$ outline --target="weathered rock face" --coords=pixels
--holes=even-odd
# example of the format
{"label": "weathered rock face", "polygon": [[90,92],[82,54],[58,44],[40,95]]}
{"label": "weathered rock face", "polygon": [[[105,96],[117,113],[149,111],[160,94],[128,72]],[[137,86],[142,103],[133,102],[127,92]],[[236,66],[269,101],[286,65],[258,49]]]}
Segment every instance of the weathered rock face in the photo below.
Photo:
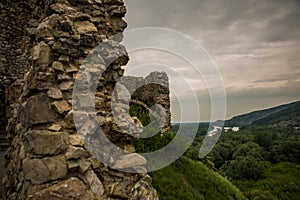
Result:
{"label": "weathered rock face", "polygon": [[[26,70],[28,71],[23,80],[18,80],[8,88],[5,96],[6,106],[9,106],[7,131],[10,144],[6,158],[6,164],[7,174],[4,180],[4,199],[12,200],[19,199],[33,200],[40,199],[147,199],[158,199],[156,192],[151,185],[151,179],[144,171],[137,174],[131,174],[112,169],[102,164],[87,150],[83,139],[77,132],[73,118],[73,108],[79,105],[88,109],[90,104],[88,89],[94,85],[84,84],[80,89],[82,97],[79,101],[72,99],[73,86],[75,81],[81,81],[84,74],[92,78],[98,78],[93,75],[103,71],[103,75],[99,80],[95,97],[97,116],[97,120],[107,137],[120,148],[134,150],[130,142],[135,138],[119,130],[115,125],[111,107],[112,93],[117,81],[122,77],[124,70],[120,67],[127,63],[128,57],[126,53],[116,57],[119,51],[124,52],[124,48],[119,43],[122,38],[122,33],[127,24],[121,18],[127,13],[122,0],[32,0],[28,1],[13,1],[1,2],[1,31],[5,37],[1,36],[1,62],[6,65],[0,68],[10,71],[8,76],[13,78],[14,70],[24,70],[15,73],[21,78]],[[120,168],[136,166],[141,168],[145,163],[145,159],[137,154],[132,154],[122,159],[109,161],[116,168]],[[84,63],[84,60],[98,44],[103,42],[108,46],[100,49],[103,54],[90,58],[98,58],[90,63]],[[94,122],[78,118],[79,128],[89,133],[97,130]],[[80,66],[86,66],[88,73],[83,74],[79,73]],[[128,119],[133,126],[139,124],[137,119]],[[113,61],[106,70],[103,66],[103,62]],[[133,128],[127,124],[129,132],[135,132]],[[11,26],[2,25],[12,21]],[[14,33],[17,37],[10,37]],[[5,84],[10,85],[12,80]],[[11,52],[6,50],[13,48]]]}

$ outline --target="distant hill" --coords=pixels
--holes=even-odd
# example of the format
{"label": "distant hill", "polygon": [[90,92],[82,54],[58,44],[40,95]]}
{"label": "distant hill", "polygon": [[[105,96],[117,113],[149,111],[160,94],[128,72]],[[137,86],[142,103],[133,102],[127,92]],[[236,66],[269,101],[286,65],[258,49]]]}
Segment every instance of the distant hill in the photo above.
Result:
{"label": "distant hill", "polygon": [[299,101],[291,103],[287,104],[286,104],[271,108],[252,112],[234,117],[229,120],[226,121],[226,126],[232,126],[253,125],[262,125],[269,126],[267,125],[284,126],[296,126],[300,125],[300,101]]}

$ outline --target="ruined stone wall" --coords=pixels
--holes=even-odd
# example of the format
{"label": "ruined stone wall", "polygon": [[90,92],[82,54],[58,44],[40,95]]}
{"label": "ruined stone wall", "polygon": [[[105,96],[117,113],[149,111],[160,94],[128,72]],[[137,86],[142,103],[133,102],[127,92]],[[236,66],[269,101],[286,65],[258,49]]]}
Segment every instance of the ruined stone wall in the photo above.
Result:
{"label": "ruined stone wall", "polygon": [[32,17],[33,10],[34,10],[32,5],[34,1],[32,0],[25,1],[9,0],[5,0],[0,2],[0,40],[0,75],[1,85],[8,85],[18,78],[22,78],[24,73],[29,69],[27,63],[26,65],[26,60],[30,46],[26,33],[27,23]]}
{"label": "ruined stone wall", "polygon": [[[90,138],[99,131],[94,123],[100,124],[103,131],[116,145],[128,151],[135,152],[131,142],[134,138],[116,128],[111,108],[112,93],[116,83],[123,75],[121,67],[127,63],[128,59],[126,54],[114,58],[115,52],[125,50],[119,43],[122,38],[120,34],[112,38],[110,37],[123,31],[127,24],[122,19],[126,11],[122,0],[38,0],[34,1],[11,1],[6,5],[1,2],[1,7],[7,7],[8,11],[15,8],[16,4],[31,2],[30,7],[22,6],[31,11],[28,15],[22,11],[16,11],[21,19],[12,19],[17,23],[10,26],[21,30],[15,44],[20,47],[20,37],[26,29],[24,41],[25,45],[18,55],[15,47],[11,54],[1,52],[1,69],[10,70],[9,77],[17,70],[16,74],[23,75],[22,68],[30,69],[23,79],[16,82],[6,91],[6,100],[9,107],[7,132],[10,144],[6,158],[6,166],[7,172],[4,181],[4,199],[14,200],[19,199],[33,200],[46,199],[158,199],[156,192],[151,185],[151,179],[144,170],[138,170],[138,174],[131,174],[112,169],[99,162],[86,148],[84,139],[77,133],[77,129],[86,130]],[[75,81],[80,81],[84,75],[99,82],[95,95],[97,122],[88,120],[84,121],[78,120],[76,129],[73,118],[72,104],[85,104],[82,100],[73,101],[72,92]],[[136,153],[129,158],[107,161],[116,168],[124,168],[129,167],[139,169],[145,164],[145,160]],[[1,36],[1,44],[7,50],[14,45],[12,40],[4,32],[4,37]],[[99,62],[83,63],[88,54],[93,54],[92,58],[97,58]],[[103,54],[92,50],[100,43],[105,43],[108,48],[100,49]],[[82,97],[90,97],[87,88],[82,87]],[[104,64],[111,59],[115,61],[105,70]],[[88,69],[87,73],[78,72],[82,67]],[[87,82],[86,87],[95,87]],[[128,126],[134,126],[139,123],[129,124],[129,118]],[[101,79],[96,75],[103,73]],[[19,55],[27,60],[18,59]],[[122,118],[122,113],[118,113],[118,117]],[[2,26],[1,31],[8,29]],[[107,158],[112,158],[108,153]]]}
{"label": "ruined stone wall", "polygon": [[29,70],[29,66],[26,61],[29,54],[30,44],[28,36],[26,34],[27,23],[32,17],[34,9],[33,8],[33,0],[24,1],[12,0],[4,0],[0,2],[0,131],[4,131],[7,121],[5,114],[6,113],[5,106],[5,88],[15,81],[18,78],[22,78],[25,72]]}
{"label": "ruined stone wall", "polygon": [[164,72],[160,72],[154,71],[156,72],[151,72],[148,76],[144,78],[140,77],[136,77],[128,76],[122,77],[122,82],[126,87],[129,91],[132,97],[130,98],[140,101],[146,105],[148,109],[155,104],[161,105],[165,113],[165,118],[162,123],[162,127],[160,127],[160,132],[163,133],[171,131],[171,120],[170,103],[170,99],[169,82],[167,74]]}
{"label": "ruined stone wall", "polygon": [[[26,61],[29,54],[30,44],[30,40],[26,34],[26,24],[32,17],[33,10],[31,5],[33,1],[31,0],[26,1],[10,0],[4,0],[0,2],[0,158],[0,168],[1,170],[0,175],[0,179],[2,180],[4,173],[4,159],[5,151],[7,147],[7,142],[5,139],[5,129],[9,116],[6,115],[7,106],[6,93],[6,88],[11,84],[17,79],[23,77],[24,73],[29,70],[29,66]],[[2,181],[0,181],[0,200],[3,193],[3,186]]]}

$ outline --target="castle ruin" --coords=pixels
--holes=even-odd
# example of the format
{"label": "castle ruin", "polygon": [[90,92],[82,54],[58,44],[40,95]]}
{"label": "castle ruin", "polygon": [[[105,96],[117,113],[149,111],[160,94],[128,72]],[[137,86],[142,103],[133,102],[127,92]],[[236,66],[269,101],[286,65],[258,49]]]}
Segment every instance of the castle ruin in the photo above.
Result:
{"label": "castle ruin", "polygon": [[[125,199],[142,199],[153,200],[158,199],[157,193],[151,184],[151,178],[143,168],[146,160],[137,154],[131,154],[131,159],[109,160],[111,155],[107,155],[109,162],[117,168],[123,168],[130,167],[137,170],[137,173],[127,173],[112,169],[97,160],[85,147],[85,141],[78,133],[73,118],[73,103],[84,104],[84,101],[75,102],[72,95],[74,83],[81,80],[80,67],[88,64],[84,63],[87,56],[91,54],[98,54],[92,50],[100,43],[104,43],[109,47],[101,50],[107,57],[102,56],[96,64],[91,63],[88,67],[90,79],[97,79],[98,84],[94,99],[97,112],[97,122],[90,121],[79,121],[80,129],[92,129],[98,123],[105,134],[115,145],[129,152],[135,152],[132,142],[135,138],[130,135],[125,134],[116,126],[112,112],[111,103],[115,86],[124,74],[123,68],[129,60],[126,52],[116,58],[117,52],[126,50],[120,43],[122,39],[122,33],[127,25],[123,19],[126,9],[122,0],[5,0],[0,2],[0,137],[0,155],[1,171],[0,178],[3,178],[3,185],[0,184],[2,199],[9,200],[80,199],[84,200]],[[134,95],[141,101],[145,103],[152,101],[162,105],[167,111],[167,124],[163,127],[163,131],[170,131],[170,105],[168,88],[152,84],[137,91]],[[132,79],[131,84],[147,83],[148,79],[159,77],[167,83],[167,77],[162,73],[154,73],[144,80],[139,78]],[[133,132],[138,134],[137,122],[132,123],[133,119],[124,116]],[[113,60],[107,68],[102,67],[108,60]],[[84,88],[82,88],[82,96],[89,96]],[[95,75],[103,70],[100,78]]]}

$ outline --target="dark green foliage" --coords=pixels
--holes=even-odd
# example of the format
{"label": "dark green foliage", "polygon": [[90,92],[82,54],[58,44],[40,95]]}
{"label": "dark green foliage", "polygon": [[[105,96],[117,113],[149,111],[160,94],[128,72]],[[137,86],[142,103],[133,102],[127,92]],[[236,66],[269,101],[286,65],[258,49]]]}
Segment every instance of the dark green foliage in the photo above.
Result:
{"label": "dark green foliage", "polygon": [[299,189],[300,185],[300,134],[296,131],[292,131],[286,128],[249,126],[236,133],[231,132],[223,133],[214,149],[210,152],[209,156],[220,174],[227,177],[250,199],[271,199],[300,199]]}
{"label": "dark green foliage", "polygon": [[[154,136],[150,138],[142,138],[134,142],[134,145],[137,152],[142,153],[152,152],[157,150],[160,149],[165,146],[174,138],[174,134],[170,132],[162,134],[161,135],[158,131],[157,134]],[[144,126],[148,125],[151,121],[149,114],[149,111],[139,105],[131,104],[130,107],[130,115],[138,118]],[[152,132],[156,131],[155,129],[151,130],[151,128],[148,128],[143,130]]]}
{"label": "dark green foliage", "polygon": [[149,113],[149,111],[144,108],[143,107],[139,105],[132,104],[131,103],[129,112],[131,116],[134,116],[138,118],[141,122],[143,126],[144,126],[148,125],[151,121]]}
{"label": "dark green foliage", "polygon": [[[170,166],[155,172],[151,173],[153,180],[153,185],[157,190],[161,200],[200,200],[208,199],[225,200],[230,199],[235,200],[245,199],[241,192],[228,181],[211,169],[214,169],[214,164],[207,158],[202,160],[205,164],[205,165],[199,162],[195,162],[186,157],[182,157]],[[150,152],[160,149],[168,144],[174,137],[175,133],[166,133],[162,134],[158,134],[150,138],[137,140],[134,144],[136,151],[141,153]],[[131,116],[137,116],[144,125],[146,125],[150,123],[149,113],[143,108],[137,105],[131,105],[130,112]],[[199,128],[198,136],[206,134],[207,125],[204,125]],[[193,149],[188,151],[187,154],[191,153],[194,155],[187,155],[193,157],[194,160],[198,160],[198,153]],[[189,126],[187,125],[184,130],[188,135],[189,130]],[[209,165],[209,168],[205,167]]]}
{"label": "dark green foliage", "polygon": [[[209,124],[199,124],[199,129],[196,137],[193,143],[184,156],[171,165],[158,171],[150,173],[153,177],[153,184],[162,200],[192,199],[206,199],[210,200],[229,199],[245,199],[244,195],[251,200],[296,200],[300,199],[300,135],[298,131],[288,127],[283,128],[270,126],[269,127],[248,125],[241,127],[241,131],[235,132],[222,133],[221,137],[212,151],[204,159],[199,159],[198,154]],[[160,149],[171,141],[179,127],[179,123],[173,126],[173,133],[159,134],[151,138],[138,140],[135,145],[138,152],[150,152]],[[135,105],[131,110],[131,114],[138,117],[142,121],[144,125],[150,122],[150,118],[147,112]],[[192,131],[189,128],[189,124],[185,124],[184,129],[187,135]],[[228,179],[234,184],[243,192],[244,197],[238,189],[231,185]],[[283,112],[282,108],[288,108],[284,106],[275,112]],[[272,112],[267,114],[271,116]],[[221,176],[222,174],[226,179]]]}
{"label": "dark green foliage", "polygon": [[277,198],[272,195],[269,191],[259,190],[255,190],[251,191],[249,198],[249,199],[254,200],[277,200]]}
{"label": "dark green foliage", "polygon": [[233,186],[230,182],[215,172],[206,167],[205,165],[200,162],[195,162],[185,157],[181,157],[181,158],[171,165],[167,167],[156,172],[150,173],[153,178],[153,186],[157,189],[159,196],[161,200],[199,200],[203,199],[214,200],[230,200],[246,199],[237,188]]}
{"label": "dark green foliage", "polygon": [[233,152],[232,158],[233,160],[229,162],[229,164],[223,166],[222,169],[225,175],[237,180],[246,179],[251,179],[256,180],[263,177],[263,173],[265,168],[267,167],[268,163],[263,160],[263,149],[257,143],[251,142],[247,142],[249,143],[239,145],[234,153]]}
{"label": "dark green foliage", "polygon": [[233,181],[233,183],[237,185],[244,193],[249,199],[271,199],[294,200],[298,200],[300,196],[300,188],[299,190],[300,182],[300,165],[289,163],[282,162],[272,166],[265,170],[265,178],[255,182],[251,181]]}
{"label": "dark green foliage", "polygon": [[233,159],[237,160],[237,159],[249,156],[256,158],[259,160],[263,160],[262,155],[263,150],[257,143],[253,142],[247,142],[249,143],[239,145],[236,150],[233,154]]}
{"label": "dark green foliage", "polygon": [[269,150],[272,143],[272,140],[273,142],[276,138],[276,135],[274,134],[270,134],[269,132],[265,131],[260,131],[256,132],[256,133],[254,137],[254,142],[257,143],[257,144],[265,149]]}
{"label": "dark green foliage", "polygon": [[286,139],[282,140],[278,140],[274,141],[272,146],[270,149],[270,153],[272,160],[272,162],[276,163],[281,162],[291,162],[300,164],[300,140],[295,138],[295,140]]}
{"label": "dark green foliage", "polygon": [[134,142],[134,145],[137,152],[142,153],[152,152],[157,150],[160,149],[165,146],[174,138],[174,134],[172,133],[163,133],[165,134],[160,134],[153,136],[154,137],[144,139],[144,138],[138,140]]}
{"label": "dark green foliage", "polygon": [[236,180],[257,180],[263,177],[263,174],[265,169],[268,165],[268,163],[263,161],[258,158],[254,157],[250,155],[251,156],[239,157],[232,161],[227,165],[224,165],[221,169],[225,175]]}

